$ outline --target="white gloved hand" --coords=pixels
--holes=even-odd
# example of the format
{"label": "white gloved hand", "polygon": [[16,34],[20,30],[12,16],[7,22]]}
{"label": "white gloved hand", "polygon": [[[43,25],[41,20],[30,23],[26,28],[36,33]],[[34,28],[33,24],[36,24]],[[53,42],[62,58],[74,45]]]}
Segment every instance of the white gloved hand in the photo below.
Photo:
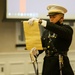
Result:
{"label": "white gloved hand", "polygon": [[32,55],[37,56],[39,53],[37,49],[35,48],[37,47],[35,47],[31,49],[30,54],[34,54]]}
{"label": "white gloved hand", "polygon": [[28,20],[29,25],[33,25],[34,21],[38,21],[37,22],[40,20],[36,18],[32,18]]}
{"label": "white gloved hand", "polygon": [[46,27],[47,23],[47,21],[43,20],[41,20],[41,25],[45,27]]}
{"label": "white gloved hand", "polygon": [[30,53],[31,61],[35,62],[35,56],[36,58],[39,53],[37,49],[35,48],[37,47],[35,47],[31,49]]}

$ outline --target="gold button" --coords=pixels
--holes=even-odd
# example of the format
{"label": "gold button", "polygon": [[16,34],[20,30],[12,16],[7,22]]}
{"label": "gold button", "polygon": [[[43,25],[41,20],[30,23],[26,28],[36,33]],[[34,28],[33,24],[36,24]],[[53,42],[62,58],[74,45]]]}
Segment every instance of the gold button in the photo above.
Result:
{"label": "gold button", "polygon": [[50,44],[50,41],[49,42]]}
{"label": "gold button", "polygon": [[50,48],[50,46],[46,47],[49,48]]}

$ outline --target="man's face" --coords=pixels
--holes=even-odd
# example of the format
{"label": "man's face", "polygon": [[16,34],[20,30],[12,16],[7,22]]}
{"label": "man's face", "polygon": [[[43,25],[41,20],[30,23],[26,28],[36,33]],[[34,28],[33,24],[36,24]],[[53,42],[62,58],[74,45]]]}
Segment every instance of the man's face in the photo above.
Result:
{"label": "man's face", "polygon": [[50,20],[50,22],[51,22],[55,23],[59,21],[61,23],[63,20],[63,15],[61,14],[55,14],[57,15],[53,15],[49,16]]}

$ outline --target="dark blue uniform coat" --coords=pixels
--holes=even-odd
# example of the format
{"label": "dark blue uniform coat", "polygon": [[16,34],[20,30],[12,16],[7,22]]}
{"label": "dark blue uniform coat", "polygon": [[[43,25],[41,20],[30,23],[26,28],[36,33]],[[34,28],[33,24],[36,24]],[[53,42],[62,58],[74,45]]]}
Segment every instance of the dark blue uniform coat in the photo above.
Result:
{"label": "dark blue uniform coat", "polygon": [[[42,45],[44,49],[45,47],[45,52],[47,55],[48,50],[49,51],[51,55],[47,57],[47,56],[44,57],[43,69],[42,74],[43,75],[60,75],[59,60],[59,56],[57,55],[56,57],[55,54],[58,53],[63,55],[63,60],[62,71],[62,75],[74,75],[73,71],[71,67],[69,59],[67,55],[67,52],[69,51],[69,47],[71,43],[72,39],[73,32],[72,28],[68,25],[66,25],[58,23],[54,24],[50,22],[47,22],[47,26],[44,28],[46,29],[43,34],[42,37]],[[44,50],[39,50],[40,55]],[[55,34],[55,36],[53,37],[49,37],[52,36]],[[65,52],[66,54],[66,55],[64,54]]]}

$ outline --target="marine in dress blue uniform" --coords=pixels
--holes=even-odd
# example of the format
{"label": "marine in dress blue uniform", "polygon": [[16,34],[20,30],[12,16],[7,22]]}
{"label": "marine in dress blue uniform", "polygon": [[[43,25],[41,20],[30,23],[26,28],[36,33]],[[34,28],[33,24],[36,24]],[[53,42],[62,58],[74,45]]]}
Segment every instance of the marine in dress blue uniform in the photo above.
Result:
{"label": "marine in dress blue uniform", "polygon": [[[37,55],[39,55],[43,52],[45,51],[45,54],[43,66],[42,75],[74,75],[73,69],[72,68],[70,64],[69,58],[68,58],[67,54],[69,50],[70,45],[71,45],[73,33],[73,30],[70,26],[70,25],[63,24],[64,15],[67,11],[67,9],[61,6],[55,5],[50,5],[47,7],[48,11],[48,15],[46,15],[50,17],[50,21],[46,21],[39,19],[41,20],[38,20],[40,24],[44,27],[45,31],[44,31],[42,36],[41,38],[43,50],[39,50],[39,54]],[[57,22],[54,23],[53,21],[56,17]],[[29,20],[30,22],[31,23],[32,23],[34,19]],[[61,56],[59,60],[59,55]]]}
{"label": "marine in dress blue uniform", "polygon": [[[43,27],[46,29],[43,34],[42,39],[42,45],[44,49],[46,55],[45,55],[44,59],[43,68],[42,75],[70,75],[74,75],[72,68],[70,64],[69,57],[68,59],[67,52],[69,51],[69,47],[71,43],[72,39],[73,31],[71,27],[69,26],[71,25],[66,25],[62,23],[59,22],[59,19],[55,24],[49,21],[47,21],[46,27]],[[60,14],[62,10],[62,14],[64,15],[63,11],[64,12],[66,12],[68,11],[64,8],[60,6],[52,5],[48,6],[47,8],[49,11],[48,16]],[[60,66],[59,60],[60,62],[59,58],[59,53],[62,57],[61,60],[62,62]],[[39,51],[39,53],[41,53],[44,51]],[[62,74],[60,73],[60,69],[62,72]],[[61,69],[60,67],[61,65]]]}

